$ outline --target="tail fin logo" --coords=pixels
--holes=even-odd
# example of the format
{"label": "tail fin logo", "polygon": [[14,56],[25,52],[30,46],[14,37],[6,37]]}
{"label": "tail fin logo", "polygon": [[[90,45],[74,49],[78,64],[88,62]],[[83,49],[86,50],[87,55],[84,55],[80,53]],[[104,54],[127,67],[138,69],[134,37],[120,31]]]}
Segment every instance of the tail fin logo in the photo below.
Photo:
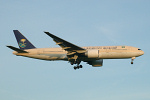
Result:
{"label": "tail fin logo", "polygon": [[21,39],[19,43],[19,45],[21,48],[25,48],[26,46],[26,42],[25,44],[26,39]]}

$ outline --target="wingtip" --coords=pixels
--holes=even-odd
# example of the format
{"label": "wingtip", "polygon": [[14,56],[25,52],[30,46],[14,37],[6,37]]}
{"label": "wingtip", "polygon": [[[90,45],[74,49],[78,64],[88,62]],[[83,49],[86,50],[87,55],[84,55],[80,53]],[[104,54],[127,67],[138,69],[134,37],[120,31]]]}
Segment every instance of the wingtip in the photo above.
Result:
{"label": "wingtip", "polygon": [[19,30],[13,30],[13,32],[17,31]]}
{"label": "wingtip", "polygon": [[44,33],[50,33],[48,31],[44,31]]}
{"label": "wingtip", "polygon": [[43,32],[46,33],[48,36],[48,34],[52,34],[52,33],[45,31]]}
{"label": "wingtip", "polygon": [[10,47],[10,45],[6,45],[6,47]]}
{"label": "wingtip", "polygon": [[5,46],[11,49],[12,46],[11,45],[7,45]]}

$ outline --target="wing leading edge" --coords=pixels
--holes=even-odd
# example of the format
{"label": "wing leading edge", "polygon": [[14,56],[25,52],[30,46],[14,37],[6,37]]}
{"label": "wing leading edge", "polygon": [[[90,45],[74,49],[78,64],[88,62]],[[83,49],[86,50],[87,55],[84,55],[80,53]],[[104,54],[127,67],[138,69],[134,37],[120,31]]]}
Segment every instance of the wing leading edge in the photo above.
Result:
{"label": "wing leading edge", "polygon": [[71,53],[70,54],[74,52],[78,53],[82,53],[86,51],[84,48],[80,47],[69,42],[54,35],[48,32],[45,32],[46,34],[52,38],[53,38],[53,39],[56,43],[58,45],[61,47],[63,48],[61,49],[65,49],[64,50],[69,52],[67,53]]}

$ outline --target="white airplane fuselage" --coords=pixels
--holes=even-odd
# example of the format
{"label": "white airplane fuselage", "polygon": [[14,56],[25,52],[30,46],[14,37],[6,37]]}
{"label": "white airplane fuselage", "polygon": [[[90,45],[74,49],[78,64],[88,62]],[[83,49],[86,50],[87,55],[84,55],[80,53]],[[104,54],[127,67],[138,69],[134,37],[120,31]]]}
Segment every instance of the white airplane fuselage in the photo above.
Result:
{"label": "white airplane fuselage", "polygon": [[13,46],[6,46],[9,48],[13,50],[14,50],[13,54],[18,56],[22,56],[37,59],[46,60],[50,61],[53,60],[60,60],[67,61],[72,65],[74,65],[75,63],[74,70],[84,67],[81,65],[80,64],[82,61],[87,63],[88,64],[93,66],[94,67],[99,67],[103,66],[103,59],[124,59],[131,58],[131,64],[133,64],[133,60],[137,57],[138,57],[144,54],[144,52],[140,49],[135,47],[127,46],[98,46],[82,47],[78,46],[63,39],[48,32],[43,32],[46,34],[53,39],[53,40],[56,44],[60,46],[60,48],[37,48],[23,35],[17,30],[13,30],[15,36],[18,44],[19,48],[17,48]]}
{"label": "white airplane fuselage", "polygon": [[[89,58],[89,60],[94,59],[120,59],[136,57],[140,56],[144,54],[144,52],[138,48],[129,46],[93,46],[89,47],[81,47],[87,50],[87,52],[90,51],[94,51],[92,52],[98,51],[98,55],[95,57],[82,57],[82,60],[86,60],[86,62]],[[19,53],[15,51],[12,53],[18,56],[22,56],[27,57],[38,59],[45,60],[63,60],[68,61],[67,52],[61,48],[37,48],[33,49],[24,50],[28,52],[29,53]]]}

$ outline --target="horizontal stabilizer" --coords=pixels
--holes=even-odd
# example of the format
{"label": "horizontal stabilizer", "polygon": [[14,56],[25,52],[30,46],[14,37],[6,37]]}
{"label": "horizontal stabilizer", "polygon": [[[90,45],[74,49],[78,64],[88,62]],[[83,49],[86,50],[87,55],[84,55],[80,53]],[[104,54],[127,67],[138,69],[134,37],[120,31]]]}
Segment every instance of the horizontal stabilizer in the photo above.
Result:
{"label": "horizontal stabilizer", "polygon": [[19,53],[28,53],[28,52],[15,47],[11,46],[6,46],[9,48]]}

